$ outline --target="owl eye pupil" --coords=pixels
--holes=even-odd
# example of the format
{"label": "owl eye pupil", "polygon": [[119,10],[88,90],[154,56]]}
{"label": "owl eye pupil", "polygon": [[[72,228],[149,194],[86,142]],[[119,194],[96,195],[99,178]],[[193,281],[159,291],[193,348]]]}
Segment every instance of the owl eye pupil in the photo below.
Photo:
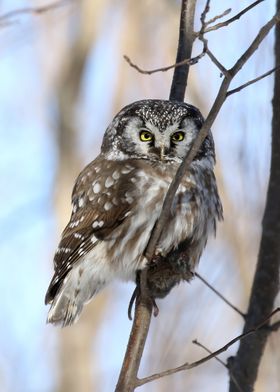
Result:
{"label": "owl eye pupil", "polygon": [[153,139],[153,134],[151,132],[147,131],[142,131],[139,133],[139,137],[141,141],[145,142],[152,141]]}
{"label": "owl eye pupil", "polygon": [[184,132],[178,131],[180,132],[176,132],[171,136],[171,140],[175,142],[179,142],[183,140],[184,140],[185,135]]}

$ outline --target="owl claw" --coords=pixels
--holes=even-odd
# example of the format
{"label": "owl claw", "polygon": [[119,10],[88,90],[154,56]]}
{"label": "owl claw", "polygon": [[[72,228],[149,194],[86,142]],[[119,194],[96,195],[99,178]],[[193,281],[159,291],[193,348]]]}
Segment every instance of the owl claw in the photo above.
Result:
{"label": "owl claw", "polygon": [[159,313],[159,309],[156,302],[154,298],[152,298],[153,306],[153,313],[154,317],[157,317]]}
{"label": "owl claw", "polygon": [[[131,322],[133,319],[132,314],[132,310],[134,303],[136,303],[137,300],[140,295],[140,290],[138,286],[136,286],[131,297],[128,308],[128,318]],[[159,313],[159,309],[155,300],[152,296],[151,298],[153,307],[153,313],[154,317],[157,317]]]}
{"label": "owl claw", "polygon": [[136,300],[139,295],[140,291],[137,285],[136,288],[134,290],[129,303],[128,310],[128,318],[131,322],[133,318],[132,317],[132,310],[133,306],[136,301]]}

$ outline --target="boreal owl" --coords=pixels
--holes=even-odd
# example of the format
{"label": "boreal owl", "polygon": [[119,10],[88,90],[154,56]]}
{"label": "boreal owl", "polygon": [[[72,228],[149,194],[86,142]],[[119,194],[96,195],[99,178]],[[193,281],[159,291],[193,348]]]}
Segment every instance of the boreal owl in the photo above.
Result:
{"label": "boreal owl", "polygon": [[[78,318],[85,304],[106,285],[115,279],[128,280],[135,280],[137,271],[141,270],[148,264],[144,253],[152,231],[162,209],[163,201],[169,186],[180,164],[192,145],[203,123],[203,118],[199,110],[193,106],[182,102],[159,100],[142,100],[128,105],[117,114],[105,132],[100,153],[97,158],[87,165],[78,177],[72,193],[72,202],[73,208],[70,220],[64,231],[54,258],[54,274],[46,294],[46,304],[51,304],[48,316],[48,322],[65,326],[74,323]],[[214,142],[210,131],[188,170],[176,193],[167,224],[162,233],[155,254],[163,260],[161,269],[154,263],[150,268],[150,279],[148,274],[148,284],[154,297],[164,297],[179,280],[188,280],[197,265],[209,233],[215,231],[216,220],[222,218],[222,208],[217,189],[213,168],[215,161]]]}

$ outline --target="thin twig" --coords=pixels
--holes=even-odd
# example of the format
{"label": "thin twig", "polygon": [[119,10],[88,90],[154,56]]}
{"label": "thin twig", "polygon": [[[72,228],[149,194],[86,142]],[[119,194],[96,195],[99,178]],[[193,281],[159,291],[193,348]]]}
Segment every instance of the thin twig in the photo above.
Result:
{"label": "thin twig", "polygon": [[206,22],[205,22],[207,14],[210,10],[210,0],[207,0],[203,11],[202,11],[200,19],[201,23],[201,28],[200,33],[205,30]]}
{"label": "thin twig", "polygon": [[207,26],[213,23],[217,20],[222,18],[230,13],[232,9],[230,8],[228,9],[227,9],[222,13],[218,15],[217,15],[214,17],[205,22],[206,27]]}
{"label": "thin twig", "polygon": [[217,290],[208,282],[199,274],[196,272],[195,271],[195,275],[209,288],[219,297],[228,305],[245,319],[246,315],[230,302]]}
{"label": "thin twig", "polygon": [[199,37],[199,38],[207,47],[206,53],[211,60],[221,72],[221,76],[227,76],[228,72],[226,68],[222,65],[216,57],[210,50],[208,46],[208,41],[202,36]]}
{"label": "thin twig", "polygon": [[203,47],[209,57],[213,63],[214,63],[224,76],[228,76],[227,74],[227,70],[218,60],[210,50],[208,46],[208,41],[204,36],[207,24],[206,19],[207,13],[209,12],[210,8],[210,0],[208,0],[205,5],[205,7],[201,15],[200,22],[201,20],[201,26],[200,30],[197,34],[199,40],[203,43]]}
{"label": "thin twig", "polygon": [[171,69],[172,69],[185,65],[191,66],[198,63],[199,60],[205,55],[205,51],[203,50],[200,54],[192,58],[186,59],[172,65],[155,69],[149,70],[145,70],[141,68],[136,64],[132,62],[130,58],[126,55],[122,56],[128,63],[132,68],[136,69],[139,73],[144,74],[150,75],[159,72],[165,72]]}
{"label": "thin twig", "polygon": [[255,333],[263,327],[270,320],[272,316],[279,312],[280,312],[280,308],[277,308],[257,326],[242,334],[236,337],[230,341],[225,345],[219,349],[213,352],[209,355],[189,364],[187,362],[182,365],[178,367],[166,370],[138,380],[137,387],[161,378],[167,376],[180,372],[180,371],[189,370],[198,366],[199,366],[220,354],[223,352],[227,351],[229,347],[230,347],[235,343]]}
{"label": "thin twig", "polygon": [[[258,0],[253,3],[231,18],[223,22],[217,24],[213,26],[208,27],[205,29],[205,33],[211,32],[212,31],[217,30],[223,27],[227,26],[233,22],[237,20],[243,15],[256,6],[260,3],[264,1],[265,0]],[[196,33],[197,35],[200,33]]]}
{"label": "thin twig", "polygon": [[252,80],[247,82],[236,88],[228,91],[227,93],[227,97],[242,90],[252,84],[253,84],[266,77],[280,69],[280,65],[278,66],[277,66],[267,72],[256,78]]}
{"label": "thin twig", "polygon": [[[202,348],[210,354],[213,354],[213,351],[210,350],[196,339],[191,342],[196,345],[197,345],[197,346]],[[228,368],[228,365],[218,357],[216,356],[213,358],[215,359],[225,367]]]}
{"label": "thin twig", "polygon": [[[229,372],[230,377],[235,384],[239,392],[243,392],[242,388],[240,386],[234,376],[231,373],[228,364],[226,363],[216,356],[214,358],[228,370]],[[196,340],[196,339],[192,341],[192,343],[202,348],[210,354],[214,353],[205,346]]]}
{"label": "thin twig", "polygon": [[0,23],[1,23],[7,19],[9,19],[19,15],[28,14],[41,14],[61,7],[64,6],[72,0],[62,0],[61,1],[57,1],[44,6],[38,7],[29,7],[16,9],[12,11],[10,11],[2,15],[0,15]]}

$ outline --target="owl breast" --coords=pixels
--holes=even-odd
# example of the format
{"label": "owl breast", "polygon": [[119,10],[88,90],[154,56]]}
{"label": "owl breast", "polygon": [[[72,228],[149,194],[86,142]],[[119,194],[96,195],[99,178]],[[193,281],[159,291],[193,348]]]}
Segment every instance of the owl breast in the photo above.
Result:
{"label": "owl breast", "polygon": [[[133,174],[128,180],[133,183],[133,188],[125,194],[125,198],[130,204],[130,209],[126,212],[124,221],[114,230],[106,240],[99,242],[93,235],[93,241],[98,242],[95,248],[87,255],[88,265],[96,266],[97,262],[103,264],[104,278],[107,282],[116,277],[125,280],[135,280],[135,271],[144,268],[147,261],[143,255],[155,224],[160,215],[165,195],[178,167],[176,164],[153,164],[142,162],[137,162],[137,168],[133,169]],[[206,243],[208,232],[214,229],[216,212],[216,195],[215,180],[211,171],[206,169],[204,174],[194,168],[178,188],[170,214],[167,225],[164,229],[155,253],[165,256],[174,249],[184,240],[188,238],[198,242],[197,251],[193,252],[191,264],[194,268]]]}
{"label": "owl breast", "polygon": [[[116,278],[123,280],[135,280],[136,271],[144,268],[147,263],[144,253],[155,224],[160,215],[165,195],[179,165],[169,162],[165,164],[133,159],[126,162],[108,161],[102,174],[99,170],[99,160],[92,162],[81,175],[76,184],[74,204],[74,213],[64,233],[57,255],[57,272],[50,286],[49,297],[52,304],[49,312],[48,321],[56,324],[69,325],[76,321],[84,305],[106,285]],[[169,215],[168,224],[164,227],[155,254],[165,256],[187,239],[190,245],[191,251],[185,261],[192,271],[199,259],[206,242],[208,234],[215,229],[215,219],[221,217],[221,206],[217,192],[214,174],[210,166],[201,160],[193,164],[178,189]],[[64,258],[64,254],[75,247],[78,240],[79,245],[68,258]],[[52,290],[62,281],[59,291],[52,295]],[[63,271],[67,272],[65,278]]]}

